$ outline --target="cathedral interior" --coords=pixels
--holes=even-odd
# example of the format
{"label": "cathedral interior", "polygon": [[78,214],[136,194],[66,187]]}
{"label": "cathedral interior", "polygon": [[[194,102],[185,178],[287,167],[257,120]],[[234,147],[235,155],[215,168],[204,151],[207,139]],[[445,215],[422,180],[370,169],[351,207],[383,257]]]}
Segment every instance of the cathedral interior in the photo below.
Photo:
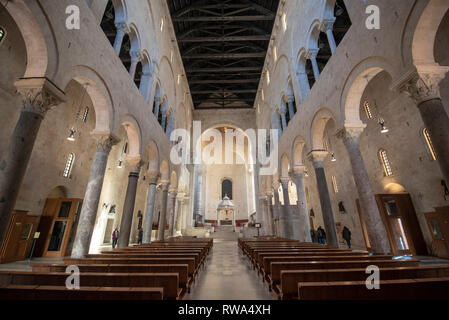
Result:
{"label": "cathedral interior", "polygon": [[[0,8],[0,246],[0,300],[384,300],[449,299],[449,0],[0,0]],[[369,288],[367,277],[374,266],[381,278]]]}

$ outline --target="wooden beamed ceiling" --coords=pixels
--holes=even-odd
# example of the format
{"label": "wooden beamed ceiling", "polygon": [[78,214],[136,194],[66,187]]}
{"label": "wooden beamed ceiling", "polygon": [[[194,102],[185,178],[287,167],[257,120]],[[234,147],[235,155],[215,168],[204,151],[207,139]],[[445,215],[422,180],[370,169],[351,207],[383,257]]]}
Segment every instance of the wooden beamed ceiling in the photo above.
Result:
{"label": "wooden beamed ceiling", "polygon": [[167,0],[186,74],[195,108],[200,109],[229,108],[253,108],[256,95],[265,59],[278,6],[280,0]]}

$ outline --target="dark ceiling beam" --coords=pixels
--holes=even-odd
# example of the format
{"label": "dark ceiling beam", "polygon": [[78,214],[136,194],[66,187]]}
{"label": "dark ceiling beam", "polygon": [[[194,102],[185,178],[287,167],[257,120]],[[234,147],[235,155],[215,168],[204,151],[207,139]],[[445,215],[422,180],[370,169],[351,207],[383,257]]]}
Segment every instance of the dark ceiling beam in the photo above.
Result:
{"label": "dark ceiling beam", "polygon": [[250,53],[245,53],[225,54],[227,53],[219,54],[201,54],[183,55],[182,58],[185,59],[230,59],[251,58],[263,58],[267,55],[265,51],[264,52]]}
{"label": "dark ceiling beam", "polygon": [[230,99],[224,98],[222,99],[212,99],[202,100],[202,103],[223,103],[223,102],[227,103],[244,102],[252,102],[255,100],[253,99],[248,99],[244,98],[240,99]]}
{"label": "dark ceiling beam", "polygon": [[181,43],[202,42],[225,42],[246,41],[266,41],[270,40],[270,35],[265,35],[245,36],[241,36],[209,37],[196,37],[180,39],[177,41]]}
{"label": "dark ceiling beam", "polygon": [[257,83],[261,80],[258,78],[256,79],[246,79],[226,80],[192,80],[188,82],[191,84],[236,84],[253,83]]}
{"label": "dark ceiling beam", "polygon": [[199,9],[233,9],[246,8],[249,6],[246,4],[223,4],[225,3],[217,4],[207,4],[209,0],[204,0],[192,4],[172,14],[173,17],[180,17],[194,10]]}
{"label": "dark ceiling beam", "polygon": [[265,15],[273,16],[274,18],[274,12],[264,7],[259,5],[252,1],[248,0],[241,0],[239,1],[249,6],[253,9]]}
{"label": "dark ceiling beam", "polygon": [[227,72],[234,73],[232,72],[251,71],[262,71],[263,67],[261,66],[259,67],[240,67],[220,68],[187,68],[186,71],[188,73],[202,73],[200,72],[209,73],[217,73],[221,72],[223,73]]}
{"label": "dark ceiling beam", "polygon": [[195,90],[191,91],[191,93],[192,95],[197,94],[199,95],[204,94],[232,94],[257,93],[258,90],[256,89],[245,89],[241,90]]}
{"label": "dark ceiling beam", "polygon": [[257,15],[252,16],[227,16],[213,17],[209,16],[197,17],[183,17],[175,18],[171,19],[175,22],[199,22],[203,21],[212,22],[235,21],[271,21],[274,19],[274,15],[269,15],[271,16],[265,15]]}

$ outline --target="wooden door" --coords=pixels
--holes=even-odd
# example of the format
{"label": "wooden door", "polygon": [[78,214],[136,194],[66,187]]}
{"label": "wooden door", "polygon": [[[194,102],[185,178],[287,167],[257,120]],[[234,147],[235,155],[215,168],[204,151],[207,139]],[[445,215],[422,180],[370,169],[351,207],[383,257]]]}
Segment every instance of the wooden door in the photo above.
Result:
{"label": "wooden door", "polygon": [[375,196],[387,233],[392,250],[395,255],[424,255],[428,254],[426,245],[417,219],[415,210],[409,194],[380,194]]}
{"label": "wooden door", "polygon": [[449,205],[448,207],[444,207],[434,208],[437,210],[434,212],[425,213],[426,220],[433,240],[432,243],[432,254],[442,258],[449,258]]}
{"label": "wooden door", "polygon": [[356,205],[359,216],[360,221],[364,238],[365,244],[367,251],[371,252],[372,250],[368,234],[366,225],[361,208],[359,199],[356,199]]}
{"label": "wooden door", "polygon": [[26,211],[14,211],[12,215],[3,247],[1,251],[0,258],[1,263],[25,260],[27,257],[32,244],[37,223],[38,217],[32,216],[28,216]]}

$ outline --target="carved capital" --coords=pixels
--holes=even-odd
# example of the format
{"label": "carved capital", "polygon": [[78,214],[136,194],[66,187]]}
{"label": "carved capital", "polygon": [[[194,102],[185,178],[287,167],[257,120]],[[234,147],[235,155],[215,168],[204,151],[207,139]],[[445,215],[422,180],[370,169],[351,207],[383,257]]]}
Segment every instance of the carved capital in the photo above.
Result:
{"label": "carved capital", "polygon": [[320,30],[323,32],[331,31],[333,30],[333,26],[335,22],[336,19],[334,18],[332,19],[325,19],[320,26]]}
{"label": "carved capital", "polygon": [[159,180],[160,172],[158,171],[149,171],[148,174],[149,184],[157,184],[158,178]]}
{"label": "carved capital", "polygon": [[439,83],[444,79],[446,74],[449,70],[449,67],[444,67],[431,65],[429,66],[425,66],[417,67],[417,69],[407,73],[406,75],[401,78],[395,86],[399,91],[407,95],[418,105],[426,101],[440,98],[440,90]]}
{"label": "carved capital", "polygon": [[319,49],[317,48],[312,48],[308,50],[306,54],[306,58],[311,59],[316,59],[317,55],[318,55]]}
{"label": "carved capital", "polygon": [[137,51],[130,51],[131,60],[133,63],[137,63],[137,62],[141,61],[143,56],[141,52]]}
{"label": "carved capital", "polygon": [[96,148],[97,152],[103,152],[108,154],[113,146],[117,144],[120,140],[119,138],[118,138],[114,135],[110,133],[106,133],[94,132],[92,134],[97,141],[97,143]]}
{"label": "carved capital", "polygon": [[313,162],[314,164],[317,163],[322,163],[327,156],[328,155],[328,151],[324,150],[313,150],[315,151],[311,151],[308,156],[309,160]]}
{"label": "carved capital", "polygon": [[283,189],[288,188],[288,184],[290,180],[290,178],[288,177],[282,177],[281,176],[280,181],[282,185]]}
{"label": "carved capital", "polygon": [[342,139],[344,142],[348,140],[359,140],[360,136],[366,127],[366,124],[362,124],[353,125],[349,124],[345,124],[345,128],[342,129],[337,132],[336,137]]}
{"label": "carved capital", "polygon": [[306,167],[303,165],[296,165],[293,167],[293,171],[294,175],[303,175],[306,170]]}
{"label": "carved capital", "polygon": [[130,33],[130,29],[126,22],[119,22],[115,24],[117,31],[117,32],[121,32],[125,34],[129,34]]}
{"label": "carved capital", "polygon": [[131,172],[135,172],[140,173],[141,168],[144,163],[141,159],[141,157],[139,156],[129,156],[126,158],[126,162],[129,167]]}
{"label": "carved capital", "polygon": [[15,84],[17,91],[21,94],[23,101],[23,112],[32,112],[42,117],[53,107],[67,100],[63,91],[61,90],[46,78],[26,78],[18,80]]}
{"label": "carved capital", "polygon": [[277,190],[278,190],[280,186],[280,182],[276,180],[274,180],[272,184],[274,190],[277,192]]}

